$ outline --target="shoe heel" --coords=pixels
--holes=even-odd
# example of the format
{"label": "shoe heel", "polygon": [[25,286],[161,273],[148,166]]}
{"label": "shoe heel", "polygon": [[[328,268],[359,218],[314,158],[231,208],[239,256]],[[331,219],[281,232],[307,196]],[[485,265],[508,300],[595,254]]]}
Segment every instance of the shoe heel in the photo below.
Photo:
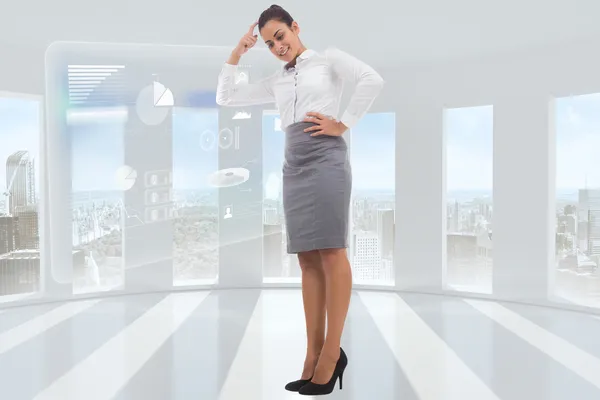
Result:
{"label": "shoe heel", "polygon": [[343,370],[340,374],[339,379],[339,389],[342,390],[343,384],[343,372],[344,374]]}

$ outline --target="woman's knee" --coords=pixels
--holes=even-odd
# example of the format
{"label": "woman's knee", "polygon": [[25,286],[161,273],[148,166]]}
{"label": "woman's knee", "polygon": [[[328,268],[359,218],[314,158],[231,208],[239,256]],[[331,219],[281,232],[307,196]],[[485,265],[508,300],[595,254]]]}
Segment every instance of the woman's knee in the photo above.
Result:
{"label": "woman's knee", "polygon": [[347,252],[345,248],[335,248],[331,249],[324,249],[319,251],[321,261],[324,269],[326,270],[338,266],[342,263],[345,263],[347,259]]}
{"label": "woman's knee", "polygon": [[306,252],[302,252],[298,254],[299,265],[302,270],[305,270],[311,268],[321,268],[321,259],[319,251],[310,251]]}

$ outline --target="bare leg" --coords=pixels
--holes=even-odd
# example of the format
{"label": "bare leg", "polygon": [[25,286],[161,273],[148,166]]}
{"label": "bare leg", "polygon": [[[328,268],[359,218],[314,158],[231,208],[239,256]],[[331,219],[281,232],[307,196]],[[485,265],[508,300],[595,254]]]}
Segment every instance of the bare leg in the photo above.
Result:
{"label": "bare leg", "polygon": [[327,334],[325,340],[312,382],[319,384],[326,384],[331,378],[340,355],[340,350],[341,338],[350,303],[352,287],[352,273],[350,264],[347,255],[346,249],[329,249],[325,250],[320,250],[321,258],[326,279]]}
{"label": "bare leg", "polygon": [[313,376],[325,339],[326,317],[326,282],[319,252],[315,250],[298,254],[299,262],[302,272],[302,292],[306,324],[307,342],[307,350],[304,367],[302,374],[301,379],[309,379]]}

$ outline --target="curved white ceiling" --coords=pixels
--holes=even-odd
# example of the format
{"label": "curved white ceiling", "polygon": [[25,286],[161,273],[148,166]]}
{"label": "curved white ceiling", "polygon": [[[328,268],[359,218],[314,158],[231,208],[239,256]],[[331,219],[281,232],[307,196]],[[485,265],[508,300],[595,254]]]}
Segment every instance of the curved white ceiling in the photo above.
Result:
{"label": "curved white ceiling", "polygon": [[[428,61],[443,58],[495,53],[540,46],[559,42],[568,43],[580,37],[600,34],[600,0],[374,0],[351,2],[345,1],[303,0],[278,3],[290,11],[300,24],[302,40],[310,47],[320,48],[330,45],[335,45],[374,63],[399,64]],[[11,2],[3,11],[3,22],[0,26],[0,41],[13,45],[40,48],[56,40],[131,42],[145,42],[232,46],[266,6],[274,1],[229,1],[175,0],[169,2],[154,0],[106,0],[100,1],[56,0],[39,2],[33,9],[30,2]]]}

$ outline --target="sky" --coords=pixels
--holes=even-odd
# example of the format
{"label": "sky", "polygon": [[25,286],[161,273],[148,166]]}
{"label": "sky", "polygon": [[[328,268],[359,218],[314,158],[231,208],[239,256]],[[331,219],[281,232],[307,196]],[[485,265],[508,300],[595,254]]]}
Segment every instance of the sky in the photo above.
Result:
{"label": "sky", "polygon": [[[118,190],[114,172],[123,164],[123,121],[99,120],[89,124],[73,126],[71,134],[72,145],[73,187],[77,190]],[[217,147],[207,151],[200,146],[200,137],[204,131],[218,132],[218,109],[202,109],[176,108],[173,120],[173,164],[174,188],[179,189],[209,189],[208,176],[218,169],[218,156]],[[360,189],[393,190],[394,184],[394,147],[395,117],[390,113],[366,115],[352,131],[353,148],[360,149],[351,151],[355,187]],[[263,117],[263,184],[280,178],[284,158],[285,133],[276,128],[277,115],[266,113]],[[378,162],[372,162],[375,154]]]}
{"label": "sky", "polygon": [[124,163],[124,148],[123,139],[124,125],[122,121],[111,118],[96,118],[84,124],[71,125],[69,131],[71,138],[71,157],[72,187],[74,191],[117,190],[116,172]]}
{"label": "sky", "polygon": [[216,143],[212,148],[201,146],[202,133],[209,135],[218,133],[218,109],[202,109],[176,108],[173,125],[173,184],[175,189],[210,189],[209,180],[210,175],[218,170],[218,147]]}
{"label": "sky", "polygon": [[556,185],[558,190],[585,188],[587,176],[587,187],[600,187],[600,94],[591,94],[557,99],[555,104],[556,114]]}
{"label": "sky", "polygon": [[[98,118],[89,123],[73,125],[71,129],[72,153],[73,188],[78,191],[97,190],[119,190],[115,176],[117,169],[123,164],[124,156],[124,120],[105,118]],[[175,108],[173,118],[173,184],[175,189],[209,189],[209,176],[218,169],[218,151],[216,147],[207,150],[201,147],[201,138],[204,131],[218,132],[218,113],[216,109],[205,109]]]}
{"label": "sky", "polygon": [[350,161],[352,166],[353,182],[353,188],[359,190],[374,190],[395,191],[395,113],[368,113],[351,129],[350,148]]}
{"label": "sky", "polygon": [[[583,188],[586,184],[590,187],[600,186],[600,111],[600,93],[556,99],[556,120],[557,190]],[[480,106],[445,110],[445,131],[447,143],[447,176],[448,190],[473,190],[492,189],[493,106]],[[123,122],[117,119],[98,119],[90,123],[72,128],[71,135],[72,140],[73,186],[75,190],[113,190],[118,188],[115,178],[116,171],[123,162]],[[365,190],[393,190],[395,182],[395,117],[393,113],[366,114],[352,130],[350,153],[353,170],[355,188]],[[217,148],[207,151],[200,148],[200,134],[206,130],[217,132],[218,114],[216,109],[177,108],[173,121],[174,174],[175,188],[207,188],[209,175],[218,168]],[[6,187],[6,158],[17,150],[28,150],[35,159],[39,159],[40,128],[39,101],[19,98],[0,97],[0,186]],[[263,122],[264,183],[273,174],[280,176],[283,159],[284,133],[275,128],[276,115],[264,115]],[[39,162],[36,162],[36,175],[39,179]]]}
{"label": "sky", "polygon": [[[395,182],[395,113],[378,113],[376,114],[367,114],[351,131],[350,159],[352,167],[353,179],[353,188],[361,190],[394,190]],[[264,184],[277,177],[281,180],[281,173],[284,157],[285,133],[275,128],[278,115],[264,115],[263,120],[263,180]]]}
{"label": "sky", "polygon": [[446,177],[447,191],[460,190],[491,190],[493,185],[493,106],[479,106],[475,107],[455,108],[445,110],[444,126],[446,141]]}
{"label": "sky", "polygon": [[6,161],[9,156],[19,150],[25,150],[29,152],[29,156],[34,159],[36,174],[36,190],[39,191],[39,150],[41,127],[41,123],[39,115],[41,104],[39,100],[0,96],[0,182],[1,194],[6,188]]}

